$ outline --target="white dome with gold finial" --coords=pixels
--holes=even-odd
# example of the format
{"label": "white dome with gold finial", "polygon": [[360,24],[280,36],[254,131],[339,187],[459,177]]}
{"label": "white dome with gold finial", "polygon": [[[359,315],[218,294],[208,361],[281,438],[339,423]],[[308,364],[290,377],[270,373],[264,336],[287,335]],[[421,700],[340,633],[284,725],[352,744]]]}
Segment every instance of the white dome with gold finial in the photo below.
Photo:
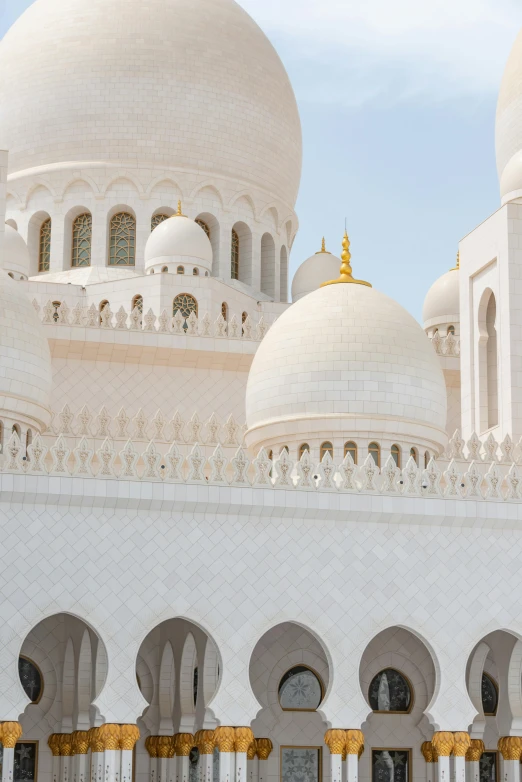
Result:
{"label": "white dome with gold finial", "polygon": [[147,272],[156,271],[162,271],[165,267],[169,271],[176,272],[177,267],[187,265],[209,274],[212,268],[213,253],[211,243],[204,229],[195,221],[182,214],[182,204],[178,201],[178,209],[176,214],[160,223],[152,232],[147,241],[145,252],[145,268]]}
{"label": "white dome with gold finial", "polygon": [[326,245],[324,237],[322,243],[321,250],[310,257],[301,264],[294,275],[291,288],[292,294],[292,301],[295,302],[304,296],[320,287],[322,283],[330,279],[336,275],[341,263],[341,259],[326,250]]}
{"label": "white dome with gold finial", "polygon": [[453,327],[454,333],[459,333],[460,315],[460,257],[458,252],[456,266],[436,280],[427,293],[423,308],[423,320],[425,330],[430,333],[436,330],[446,333],[449,327]]}

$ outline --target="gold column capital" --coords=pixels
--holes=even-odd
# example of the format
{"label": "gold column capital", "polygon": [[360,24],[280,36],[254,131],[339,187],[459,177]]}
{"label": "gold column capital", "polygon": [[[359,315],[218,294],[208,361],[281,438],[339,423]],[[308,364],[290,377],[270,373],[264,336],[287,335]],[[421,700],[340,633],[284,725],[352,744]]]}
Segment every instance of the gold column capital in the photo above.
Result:
{"label": "gold column capital", "polygon": [[175,753],[175,745],[173,736],[159,736],[153,737],[155,740],[155,744],[157,748],[157,757],[165,759],[174,757]]}
{"label": "gold column capital", "polygon": [[[135,724],[123,724],[119,727],[121,728],[120,739],[120,749],[132,751],[140,737],[140,732],[138,726]],[[170,736],[168,740],[172,740]]]}
{"label": "gold column capital", "polygon": [[235,731],[234,727],[220,726],[215,729],[214,734],[215,745],[216,745],[221,753],[230,753],[234,752],[235,742]]}
{"label": "gold column capital", "polygon": [[426,741],[421,744],[421,752],[424,758],[426,763],[431,763],[436,762],[434,758],[434,751],[433,746],[431,741]]}
{"label": "gold column capital", "polygon": [[358,755],[358,757],[362,747],[364,751],[364,736],[361,730],[357,729],[349,729],[345,731],[346,750],[348,755]]}
{"label": "gold column capital", "polygon": [[200,753],[201,754],[210,755],[213,753],[215,745],[214,732],[213,730],[200,730],[196,732],[194,739],[196,745]]}
{"label": "gold column capital", "polygon": [[8,721],[1,724],[1,731],[2,741],[4,748],[14,748],[22,733],[22,728],[19,722],[14,722]]}
{"label": "gold column capital", "polygon": [[465,757],[468,750],[471,744],[471,740],[468,733],[460,731],[453,734],[454,738],[453,755],[456,757]]}
{"label": "gold column capital", "polygon": [[255,738],[254,740],[250,745],[247,752],[247,760],[254,760],[257,755],[257,746]]}
{"label": "gold column capital", "polygon": [[434,733],[432,740],[432,744],[436,752],[438,757],[449,757],[452,753],[455,741],[453,732],[439,731]]}
{"label": "gold column capital", "polygon": [[235,727],[235,751],[241,753],[247,753],[249,747],[254,740],[253,732],[250,727]]}
{"label": "gold column capital", "polygon": [[192,734],[188,733],[179,733],[174,736],[175,754],[178,756],[182,756],[189,757],[191,749],[195,746],[195,738]]}
{"label": "gold column capital", "polygon": [[325,732],[324,741],[328,747],[332,755],[342,755],[346,748],[346,733],[344,729],[330,729]]}
{"label": "gold column capital", "polygon": [[48,737],[48,745],[51,750],[53,756],[60,756],[60,734],[54,733]]}
{"label": "gold column capital", "polygon": [[145,740],[145,747],[148,753],[151,758],[157,758],[158,754],[157,737],[155,736],[148,736]]}
{"label": "gold column capital", "polygon": [[257,751],[257,755],[260,760],[267,760],[271,753],[273,749],[273,745],[272,741],[268,738],[257,738],[256,741]]}
{"label": "gold column capital", "polygon": [[89,739],[89,745],[92,753],[100,753],[104,751],[104,740],[101,731],[101,727],[93,727],[88,731]]}
{"label": "gold column capital", "polygon": [[485,750],[485,745],[483,741],[479,739],[471,739],[470,746],[466,753],[466,760],[472,762],[476,762],[480,761],[481,757]]}
{"label": "gold column capital", "polygon": [[506,737],[501,737],[498,742],[498,748],[502,755],[504,760],[520,760],[522,752],[522,737],[508,736]]}
{"label": "gold column capital", "polygon": [[62,733],[60,736],[60,755],[66,757],[72,755],[72,734]]}
{"label": "gold column capital", "polygon": [[[364,752],[365,748],[364,741],[363,744],[361,744],[358,754],[359,761]],[[344,759],[346,760],[347,751],[344,754]]]}
{"label": "gold column capital", "polygon": [[120,724],[106,723],[100,727],[100,736],[103,740],[104,747],[104,751],[118,750],[120,746],[121,728]]}
{"label": "gold column capital", "polygon": [[71,739],[72,749],[71,751],[72,755],[84,755],[88,753],[89,747],[89,735],[88,731],[74,731],[71,735]]}

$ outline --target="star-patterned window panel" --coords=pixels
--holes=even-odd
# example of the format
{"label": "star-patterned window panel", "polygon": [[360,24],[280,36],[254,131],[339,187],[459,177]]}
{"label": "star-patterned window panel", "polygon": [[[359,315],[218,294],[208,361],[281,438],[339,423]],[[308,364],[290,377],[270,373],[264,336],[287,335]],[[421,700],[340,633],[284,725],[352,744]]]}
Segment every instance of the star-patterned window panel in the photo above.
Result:
{"label": "star-patterned window panel", "polygon": [[395,713],[410,713],[413,703],[413,693],[411,685],[405,676],[400,672],[392,668],[387,668],[375,676],[370,685],[369,692],[369,700],[372,710],[376,712]]}
{"label": "star-patterned window panel", "polygon": [[38,703],[43,693],[43,678],[40,670],[36,664],[28,658],[20,656],[18,662],[19,677],[23,688],[28,698],[34,703]]}
{"label": "star-patterned window panel", "polygon": [[410,782],[411,774],[411,754],[410,750],[398,749],[374,749],[372,752],[372,782]]}
{"label": "star-patterned window panel", "polygon": [[295,747],[281,746],[281,782],[320,782],[321,778],[321,748],[317,747]]}
{"label": "star-patterned window panel", "polygon": [[[22,741],[15,744],[14,757],[13,782],[37,782],[38,760],[38,741]],[[0,743],[0,773],[2,772],[3,766],[3,748]]]}
{"label": "star-patterned window panel", "polygon": [[323,685],[318,675],[312,670],[305,666],[295,666],[288,671],[282,678],[279,685],[279,701],[282,709],[292,711],[314,711],[319,707],[324,695],[324,690]]}

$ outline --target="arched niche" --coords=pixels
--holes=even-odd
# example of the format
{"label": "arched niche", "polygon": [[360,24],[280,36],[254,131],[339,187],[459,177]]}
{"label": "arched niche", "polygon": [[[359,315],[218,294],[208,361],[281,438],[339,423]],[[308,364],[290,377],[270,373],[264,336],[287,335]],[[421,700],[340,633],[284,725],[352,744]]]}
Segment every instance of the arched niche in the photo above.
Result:
{"label": "arched niche", "polygon": [[283,245],[280,251],[280,302],[288,302],[288,253],[287,248]]}
{"label": "arched niche", "polygon": [[[78,617],[65,613],[60,613],[46,618],[36,625],[26,636],[20,652],[21,657],[29,660],[37,666],[42,678],[42,690],[40,699],[27,706],[20,720],[24,735],[45,742],[50,732],[69,732],[88,729],[102,723],[103,718],[93,704],[102,691],[107,675],[107,655],[105,647],[95,630]],[[28,690],[25,694],[30,697]]]}
{"label": "arched niche", "polygon": [[479,341],[478,345],[479,371],[479,405],[480,432],[483,432],[498,425],[499,421],[499,386],[497,316],[496,297],[492,290],[487,288],[482,295],[478,311],[478,325]]}
{"label": "arched niche", "polygon": [[[365,745],[368,749],[370,770],[373,762],[378,762],[379,758],[372,755],[373,748],[379,748],[379,752],[404,748],[411,751],[413,778],[420,778],[425,772],[425,762],[420,751],[421,742],[432,738],[433,729],[424,713],[433,697],[436,681],[436,671],[434,661],[429,650],[422,640],[408,629],[394,626],[380,632],[368,644],[362,656],[359,670],[361,691],[368,704],[369,714],[362,728],[365,738]],[[404,697],[403,687],[409,688],[409,698]],[[399,752],[396,762],[402,762],[403,758]]]}
{"label": "arched niche", "polygon": [[219,653],[214,642],[202,628],[186,619],[174,618],[163,622],[150,632],[141,645],[136,662],[136,673],[141,692],[149,704],[142,716],[143,735],[166,735],[179,732],[192,733],[212,723],[213,716],[208,707],[216,692],[219,684],[217,670],[219,663]]}
{"label": "arched niche", "polygon": [[[91,265],[92,261],[92,215],[90,209],[81,205],[76,205],[66,212],[64,220],[64,239],[63,246],[64,250],[63,265],[63,270],[82,265]],[[91,229],[90,238],[89,264],[79,263],[73,264],[73,252],[75,225],[75,221],[84,215],[89,216]],[[78,248],[76,248],[75,256],[79,258]]]}
{"label": "arched niche", "polygon": [[273,237],[268,232],[262,235],[261,244],[261,292],[274,299],[275,295],[276,270],[275,265],[275,243]]}
{"label": "arched niche", "polygon": [[[36,276],[39,272],[39,265],[41,238],[41,230],[44,223],[51,219],[49,212],[41,210],[34,213],[31,217],[28,224],[28,237],[27,242],[30,259],[30,269],[29,276]],[[51,223],[51,254],[52,252],[52,244],[53,240],[52,231],[52,220]]]}
{"label": "arched niche", "polygon": [[[252,233],[248,225],[244,222],[235,222],[232,231],[232,236],[236,233],[238,244],[238,268],[237,279],[241,282],[247,285],[252,285]],[[232,249],[231,251],[231,264],[232,262]],[[231,238],[231,248],[232,246],[232,237]]]}

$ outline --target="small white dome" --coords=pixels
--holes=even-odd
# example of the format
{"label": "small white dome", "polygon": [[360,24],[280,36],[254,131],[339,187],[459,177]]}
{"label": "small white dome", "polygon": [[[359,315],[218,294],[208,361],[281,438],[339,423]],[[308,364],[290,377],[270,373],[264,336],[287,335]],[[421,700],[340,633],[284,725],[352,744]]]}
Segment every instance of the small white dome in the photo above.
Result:
{"label": "small white dome", "polygon": [[397,442],[441,452],[447,441],[445,430],[447,401],[445,382],[438,358],[422,328],[399,304],[372,288],[355,284],[333,284],[311,293],[284,312],[267,334],[255,355],[250,372],[246,391],[247,444],[254,449],[279,443],[287,445],[310,441],[319,437],[325,439],[366,437],[385,443]]}
{"label": "small white dome", "polygon": [[50,422],[50,400],[52,377],[50,350],[40,322],[32,304],[21,285],[10,278],[5,271],[0,271],[0,417],[5,420],[24,424],[41,433]]}
{"label": "small white dome", "polygon": [[177,214],[159,224],[148,238],[145,250],[145,270],[170,264],[191,263],[211,272],[213,255],[211,243],[206,233],[200,225],[193,220],[185,216]]}
{"label": "small white dome", "polygon": [[322,283],[334,279],[338,277],[341,264],[341,259],[325,250],[323,250],[308,258],[300,265],[295,274],[292,283],[292,301],[295,302],[304,296],[320,287]]}
{"label": "small white dome", "polygon": [[6,223],[3,245],[2,256],[3,254],[2,267],[6,272],[12,273],[18,278],[22,277],[27,279],[30,273],[30,260],[28,248],[22,236],[12,227]]}
{"label": "small white dome", "polygon": [[501,196],[504,202],[522,196],[522,29],[516,39],[509,56],[504,72],[499,92],[496,117],[496,147],[497,167],[500,184]]}
{"label": "small white dome", "polygon": [[424,329],[443,326],[459,324],[460,320],[460,275],[458,269],[453,269],[443,275],[432,285],[427,294],[424,302],[423,313]]}

